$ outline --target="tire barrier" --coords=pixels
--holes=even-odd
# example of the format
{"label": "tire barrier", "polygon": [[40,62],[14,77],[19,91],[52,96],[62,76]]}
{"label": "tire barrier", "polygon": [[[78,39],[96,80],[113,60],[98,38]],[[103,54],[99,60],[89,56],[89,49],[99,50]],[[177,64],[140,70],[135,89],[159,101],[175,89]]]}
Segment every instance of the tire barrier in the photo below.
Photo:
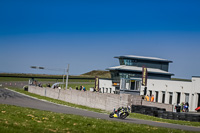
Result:
{"label": "tire barrier", "polygon": [[166,119],[178,120],[191,121],[196,122],[200,122],[200,114],[193,114],[182,112],[170,112],[165,110],[167,109],[154,107],[149,106],[137,105],[132,105],[131,108],[131,112],[134,113],[138,113],[142,114],[156,117]]}

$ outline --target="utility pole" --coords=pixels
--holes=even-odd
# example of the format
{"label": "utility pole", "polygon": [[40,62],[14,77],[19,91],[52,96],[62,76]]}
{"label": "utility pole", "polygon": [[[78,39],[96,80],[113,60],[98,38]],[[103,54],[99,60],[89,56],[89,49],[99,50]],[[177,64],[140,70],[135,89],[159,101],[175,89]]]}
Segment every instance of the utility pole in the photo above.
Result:
{"label": "utility pole", "polygon": [[69,71],[69,64],[68,64],[66,77],[66,90],[68,87],[68,83]]}

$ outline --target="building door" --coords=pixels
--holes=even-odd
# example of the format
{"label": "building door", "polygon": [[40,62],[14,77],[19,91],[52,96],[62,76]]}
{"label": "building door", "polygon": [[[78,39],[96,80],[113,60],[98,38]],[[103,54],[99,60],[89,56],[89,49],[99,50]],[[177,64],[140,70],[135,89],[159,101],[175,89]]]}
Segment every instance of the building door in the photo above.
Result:
{"label": "building door", "polygon": [[156,91],[156,97],[155,102],[158,102],[158,91]]}
{"label": "building door", "polygon": [[180,104],[180,100],[181,94],[180,92],[177,92],[177,104]]}
{"label": "building door", "polygon": [[135,80],[131,80],[130,83],[130,90],[140,90],[141,85],[141,81]]}
{"label": "building door", "polygon": [[135,84],[136,84],[135,80],[131,80],[131,85],[130,89],[133,90],[135,90]]}
{"label": "building door", "polygon": [[198,102],[197,107],[199,107],[200,105],[200,94],[198,94],[198,100],[197,104]]}
{"label": "building door", "polygon": [[162,103],[165,103],[165,92],[163,90],[162,95]]}
{"label": "building door", "polygon": [[149,92],[150,98],[152,95],[152,91],[150,89]]}
{"label": "building door", "polygon": [[189,93],[185,93],[185,103],[189,103]]}
{"label": "building door", "polygon": [[169,104],[172,104],[173,93],[171,92],[169,92]]}

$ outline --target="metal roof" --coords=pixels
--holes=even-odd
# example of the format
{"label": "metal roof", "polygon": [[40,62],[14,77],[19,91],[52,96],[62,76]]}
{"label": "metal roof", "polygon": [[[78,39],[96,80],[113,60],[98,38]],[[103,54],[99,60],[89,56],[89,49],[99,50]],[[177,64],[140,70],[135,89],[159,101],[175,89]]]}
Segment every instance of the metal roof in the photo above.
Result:
{"label": "metal roof", "polygon": [[129,55],[125,55],[123,56],[116,56],[113,58],[123,58],[136,59],[148,60],[155,61],[168,62],[172,63],[172,61],[165,59],[154,57],[147,57],[143,56]]}
{"label": "metal roof", "polygon": [[[131,66],[121,65],[120,66],[110,67],[106,69],[109,70],[118,70],[131,71],[138,72],[142,72],[142,67]],[[152,68],[147,68],[148,73],[162,74],[169,75],[175,75],[169,72],[158,69]]]}

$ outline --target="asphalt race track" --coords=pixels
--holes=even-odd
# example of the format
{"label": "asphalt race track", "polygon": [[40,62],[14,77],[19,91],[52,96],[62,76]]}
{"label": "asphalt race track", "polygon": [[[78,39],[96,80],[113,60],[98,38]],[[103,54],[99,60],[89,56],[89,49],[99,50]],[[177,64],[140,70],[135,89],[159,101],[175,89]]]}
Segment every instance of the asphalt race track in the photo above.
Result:
{"label": "asphalt race track", "polygon": [[15,92],[7,89],[1,88],[0,89],[0,104],[6,104],[19,106],[23,107],[27,107],[36,109],[50,111],[59,113],[72,114],[79,115],[89,117],[98,118],[108,120],[118,121],[132,123],[140,124],[144,124],[153,126],[170,128],[186,130],[191,131],[200,131],[200,128],[187,126],[172,124],[156,122],[145,120],[136,119],[132,119],[128,118],[124,120],[118,119],[113,119],[109,118],[107,114],[105,114],[97,113],[80,109],[72,108],[74,107],[69,107],[61,105],[50,103],[49,102],[40,100],[21,94]]}

